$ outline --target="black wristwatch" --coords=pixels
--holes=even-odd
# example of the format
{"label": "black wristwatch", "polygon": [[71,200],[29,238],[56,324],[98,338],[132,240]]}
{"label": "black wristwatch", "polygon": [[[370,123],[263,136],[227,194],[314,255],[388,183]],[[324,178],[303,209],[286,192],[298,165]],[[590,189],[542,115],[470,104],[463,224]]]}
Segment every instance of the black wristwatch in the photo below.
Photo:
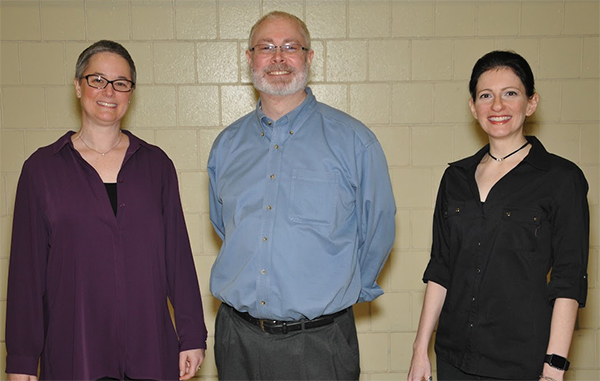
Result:
{"label": "black wristwatch", "polygon": [[556,354],[546,354],[545,357],[545,362],[549,364],[552,367],[561,370],[565,371],[568,370],[570,363],[567,359],[567,358],[560,356]]}

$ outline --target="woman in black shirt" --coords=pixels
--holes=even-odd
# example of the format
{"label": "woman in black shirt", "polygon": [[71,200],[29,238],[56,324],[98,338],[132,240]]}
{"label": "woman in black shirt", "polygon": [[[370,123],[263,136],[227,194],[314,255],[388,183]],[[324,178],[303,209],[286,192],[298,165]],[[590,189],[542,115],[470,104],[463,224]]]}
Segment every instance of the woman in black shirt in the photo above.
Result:
{"label": "woman in black shirt", "polygon": [[582,171],[572,162],[547,152],[538,139],[523,133],[525,118],[535,113],[539,99],[534,87],[534,77],[529,65],[519,54],[507,51],[493,51],[480,58],[473,69],[469,86],[471,112],[489,138],[489,143],[473,156],[450,164],[441,181],[435,209],[431,258],[423,278],[427,285],[408,381],[420,381],[432,375],[427,349],[436,324],[439,320],[435,344],[438,380],[525,380],[562,381],[578,309],[585,305],[587,290],[587,267],[589,244],[589,212],[586,198],[588,186]]}

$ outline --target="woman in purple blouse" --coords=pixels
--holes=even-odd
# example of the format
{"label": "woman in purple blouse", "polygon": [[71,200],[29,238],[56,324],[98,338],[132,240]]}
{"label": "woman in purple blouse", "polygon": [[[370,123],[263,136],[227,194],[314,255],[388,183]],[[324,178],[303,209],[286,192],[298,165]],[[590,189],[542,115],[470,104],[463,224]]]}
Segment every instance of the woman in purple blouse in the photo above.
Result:
{"label": "woman in purple blouse", "polygon": [[[54,143],[36,151],[24,164],[18,185],[15,205],[9,275],[6,327],[7,366],[8,380],[37,380],[38,366],[41,380],[147,379],[156,380],[190,379],[203,362],[207,336],[199,288],[180,200],[176,172],[172,162],[162,150],[121,129],[121,121],[127,112],[136,82],[135,65],[126,49],[118,43],[103,40],[95,43],[82,52],[77,62],[74,83],[82,111],[80,131],[68,132]],[[175,322],[171,320],[168,302],[173,306]]]}

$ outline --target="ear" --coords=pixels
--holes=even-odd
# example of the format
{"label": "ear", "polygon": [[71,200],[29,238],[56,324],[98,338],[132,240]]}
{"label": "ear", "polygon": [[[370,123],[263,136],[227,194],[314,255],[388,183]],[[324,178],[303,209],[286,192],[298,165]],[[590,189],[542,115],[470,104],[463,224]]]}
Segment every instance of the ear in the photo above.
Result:
{"label": "ear", "polygon": [[80,81],[76,78],[74,78],[74,84],[76,92],[76,94],[77,98],[81,98],[81,90]]}
{"label": "ear", "polygon": [[469,98],[469,105],[472,115],[475,119],[478,119],[477,115],[476,106],[475,108],[475,103],[472,98]]}
{"label": "ear", "polygon": [[314,56],[314,52],[311,48],[307,54],[307,61],[306,59],[307,64],[309,67],[309,69],[312,62]]}
{"label": "ear", "polygon": [[251,52],[248,50],[246,50],[246,55],[247,59],[248,67],[251,67]]}
{"label": "ear", "polygon": [[536,111],[539,101],[539,94],[535,93],[528,99],[528,103],[526,112],[526,116],[530,116]]}

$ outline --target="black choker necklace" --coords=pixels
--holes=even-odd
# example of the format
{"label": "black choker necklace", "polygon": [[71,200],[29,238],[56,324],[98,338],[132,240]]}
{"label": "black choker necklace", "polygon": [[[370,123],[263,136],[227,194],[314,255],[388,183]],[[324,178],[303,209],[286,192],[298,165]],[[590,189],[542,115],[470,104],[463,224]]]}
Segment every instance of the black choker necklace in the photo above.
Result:
{"label": "black choker necklace", "polygon": [[497,158],[494,156],[488,151],[488,155],[493,159],[496,161],[500,162],[506,159],[514,154],[518,152],[524,148],[530,143],[528,142],[526,142],[526,143],[516,150],[509,154],[501,158]]}

